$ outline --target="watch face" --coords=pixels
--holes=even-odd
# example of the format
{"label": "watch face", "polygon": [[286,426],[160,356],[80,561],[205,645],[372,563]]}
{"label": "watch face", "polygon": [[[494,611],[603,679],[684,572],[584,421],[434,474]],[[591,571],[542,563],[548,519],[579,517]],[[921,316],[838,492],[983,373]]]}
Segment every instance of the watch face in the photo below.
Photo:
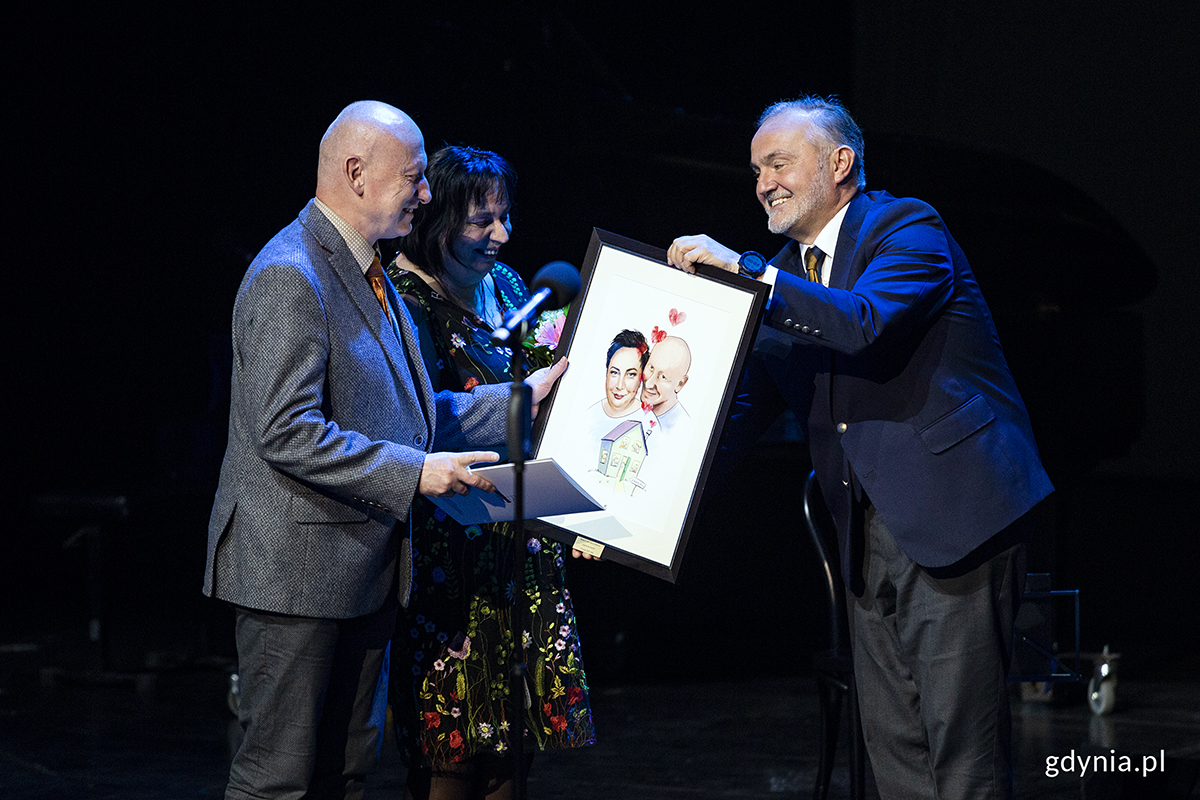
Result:
{"label": "watch face", "polygon": [[756,277],[762,274],[766,270],[767,263],[763,256],[753,251],[749,251],[741,255],[739,260],[739,264],[744,272]]}

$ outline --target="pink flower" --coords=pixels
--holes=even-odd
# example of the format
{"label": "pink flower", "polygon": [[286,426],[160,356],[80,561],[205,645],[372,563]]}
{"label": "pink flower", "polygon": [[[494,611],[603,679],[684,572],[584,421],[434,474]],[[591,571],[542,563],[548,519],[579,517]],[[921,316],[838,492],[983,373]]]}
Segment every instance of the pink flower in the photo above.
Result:
{"label": "pink flower", "polygon": [[553,316],[545,316],[534,331],[534,341],[536,345],[546,346],[550,351],[557,348],[565,323],[565,315],[560,311],[552,312]]}

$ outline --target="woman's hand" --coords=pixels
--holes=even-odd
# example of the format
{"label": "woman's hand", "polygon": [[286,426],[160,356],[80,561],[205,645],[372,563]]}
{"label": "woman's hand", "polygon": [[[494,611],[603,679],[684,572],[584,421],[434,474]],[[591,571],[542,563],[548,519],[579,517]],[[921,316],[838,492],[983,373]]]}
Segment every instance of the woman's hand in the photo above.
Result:
{"label": "woman's hand", "polygon": [[530,375],[524,382],[532,389],[532,415],[536,416],[540,402],[548,395],[555,382],[566,370],[569,365],[565,357],[550,366],[540,369]]}

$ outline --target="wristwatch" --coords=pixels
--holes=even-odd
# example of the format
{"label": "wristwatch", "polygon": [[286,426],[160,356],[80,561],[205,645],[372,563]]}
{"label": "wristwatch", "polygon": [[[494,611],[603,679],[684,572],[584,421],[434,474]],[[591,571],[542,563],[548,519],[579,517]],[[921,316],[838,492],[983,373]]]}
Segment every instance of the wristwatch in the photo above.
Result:
{"label": "wristwatch", "polygon": [[754,251],[746,251],[739,256],[738,265],[738,273],[744,276],[756,279],[760,278],[766,270],[767,264],[767,260],[760,254]]}

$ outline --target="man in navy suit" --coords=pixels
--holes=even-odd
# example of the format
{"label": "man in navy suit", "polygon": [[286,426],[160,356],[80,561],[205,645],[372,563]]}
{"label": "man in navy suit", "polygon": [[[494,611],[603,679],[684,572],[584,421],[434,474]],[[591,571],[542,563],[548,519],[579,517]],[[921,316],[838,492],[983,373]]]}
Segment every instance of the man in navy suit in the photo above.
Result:
{"label": "man in navy suit", "polygon": [[[434,452],[437,447],[488,446],[504,442],[508,387],[482,385],[470,394],[434,393],[426,374],[413,321],[379,268],[376,241],[408,234],[416,206],[430,200],[422,133],[406,114],[384,103],[363,101],[344,108],[321,140],[315,199],[253,259],[234,304],[232,393],[228,443],[210,522],[204,593],[234,605],[241,694],[238,720],[246,732],[232,765],[226,798],[357,798],[380,753],[387,689],[386,652],[398,606],[407,600],[412,572],[407,517],[414,494],[443,495],[493,486],[470,471],[470,463],[497,460],[495,452]],[[566,365],[562,364],[529,377],[535,406]]]}
{"label": "man in navy suit", "polygon": [[838,530],[842,571],[848,587],[856,679],[867,747],[882,798],[989,798],[1012,796],[1010,724],[1006,678],[1017,608],[1023,589],[1026,544],[1052,486],[1040,462],[1026,411],[1008,368],[989,312],[965,257],[934,209],[921,201],[865,189],[862,132],[840,103],[810,97],[773,105],[763,113],[751,145],[751,160],[769,229],[792,239],[769,264],[754,252],[739,253],[703,235],[680,237],[667,251],[671,264],[689,271],[702,262],[772,282],[769,307],[744,380],[748,409],[731,427],[753,437],[789,405],[806,424],[813,466]]}

